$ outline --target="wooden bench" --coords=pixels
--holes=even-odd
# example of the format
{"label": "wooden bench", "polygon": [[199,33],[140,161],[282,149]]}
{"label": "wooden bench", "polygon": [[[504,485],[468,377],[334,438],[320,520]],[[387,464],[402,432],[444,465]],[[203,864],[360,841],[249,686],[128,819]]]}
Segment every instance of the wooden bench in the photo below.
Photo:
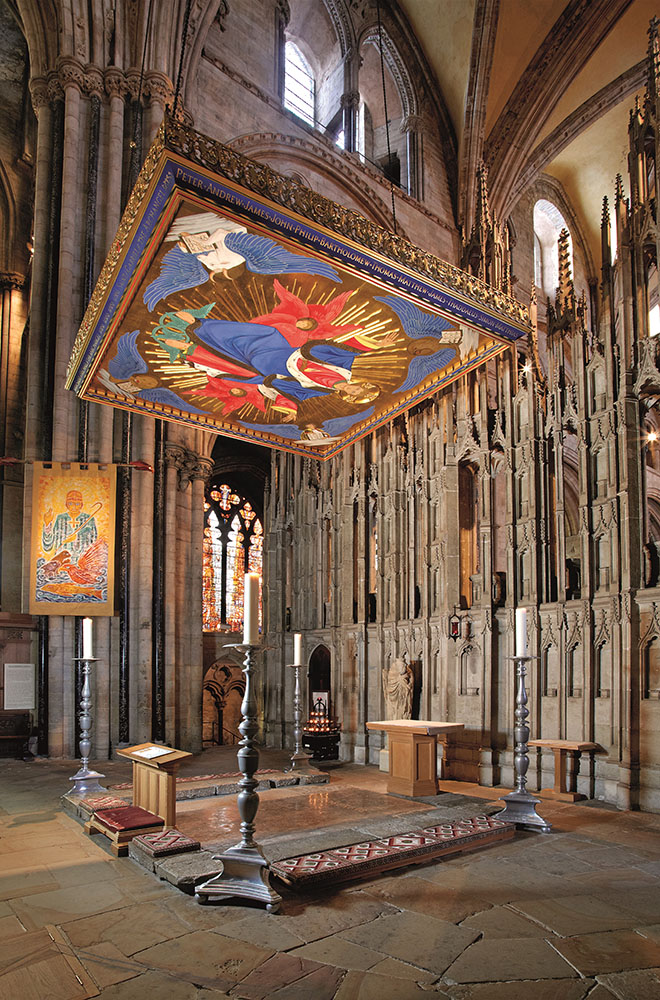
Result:
{"label": "wooden bench", "polygon": [[15,711],[5,711],[0,712],[0,757],[15,757],[22,759],[27,752],[31,725],[31,717],[29,712]]}
{"label": "wooden bench", "polygon": [[[528,746],[553,750],[555,768],[554,781],[554,788],[542,789],[539,793],[542,797],[571,802],[587,798],[576,791],[579,760],[582,752],[593,752],[601,749],[598,744],[590,742],[555,739],[528,740]],[[569,779],[567,767],[567,758],[569,754],[574,758],[572,773]]]}

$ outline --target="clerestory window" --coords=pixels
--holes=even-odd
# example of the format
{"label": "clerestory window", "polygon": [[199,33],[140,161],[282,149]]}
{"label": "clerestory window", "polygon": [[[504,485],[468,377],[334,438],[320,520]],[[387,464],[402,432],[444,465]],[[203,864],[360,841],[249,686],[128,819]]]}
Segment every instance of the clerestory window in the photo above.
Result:
{"label": "clerestory window", "polygon": [[284,106],[308,124],[313,127],[315,123],[315,82],[311,67],[296,44],[288,39],[285,44]]}
{"label": "clerestory window", "polygon": [[[533,214],[534,244],[535,283],[549,299],[554,299],[558,287],[559,273],[558,240],[562,229],[569,230],[564,217],[555,205],[545,199],[541,199],[536,202]],[[569,232],[569,252],[572,272],[573,250]]]}

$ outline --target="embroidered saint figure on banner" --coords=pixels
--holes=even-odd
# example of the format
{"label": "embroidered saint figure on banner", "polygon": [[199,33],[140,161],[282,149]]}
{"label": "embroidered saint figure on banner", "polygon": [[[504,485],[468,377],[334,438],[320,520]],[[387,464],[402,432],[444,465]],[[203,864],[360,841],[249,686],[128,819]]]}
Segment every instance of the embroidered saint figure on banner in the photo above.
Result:
{"label": "embroidered saint figure on banner", "polygon": [[30,578],[30,611],[34,614],[63,614],[112,615],[114,611],[113,581],[116,471],[114,466],[106,466],[51,463],[34,463],[32,535]]}

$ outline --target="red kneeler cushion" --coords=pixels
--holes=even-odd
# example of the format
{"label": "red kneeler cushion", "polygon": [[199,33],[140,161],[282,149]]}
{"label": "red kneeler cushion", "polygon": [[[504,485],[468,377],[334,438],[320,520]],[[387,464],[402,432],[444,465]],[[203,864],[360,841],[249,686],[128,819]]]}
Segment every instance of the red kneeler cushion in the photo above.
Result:
{"label": "red kneeler cushion", "polygon": [[93,817],[110,830],[119,832],[134,829],[152,827],[161,827],[165,824],[162,818],[144,809],[134,806],[126,806],[126,807],[106,809],[96,811]]}

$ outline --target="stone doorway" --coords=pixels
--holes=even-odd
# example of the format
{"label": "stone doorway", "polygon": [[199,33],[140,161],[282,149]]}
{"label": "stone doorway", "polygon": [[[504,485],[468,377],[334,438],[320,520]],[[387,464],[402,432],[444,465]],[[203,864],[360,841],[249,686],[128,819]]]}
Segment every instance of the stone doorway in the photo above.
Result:
{"label": "stone doorway", "polygon": [[215,662],[206,672],[203,684],[202,717],[202,745],[206,747],[238,744],[241,737],[238,727],[241,720],[241,704],[245,690],[245,681],[240,667],[235,664]]}
{"label": "stone doorway", "polygon": [[308,670],[308,712],[314,711],[314,696],[325,692],[327,696],[327,714],[331,715],[331,654],[327,646],[320,644],[314,650],[310,656]]}

